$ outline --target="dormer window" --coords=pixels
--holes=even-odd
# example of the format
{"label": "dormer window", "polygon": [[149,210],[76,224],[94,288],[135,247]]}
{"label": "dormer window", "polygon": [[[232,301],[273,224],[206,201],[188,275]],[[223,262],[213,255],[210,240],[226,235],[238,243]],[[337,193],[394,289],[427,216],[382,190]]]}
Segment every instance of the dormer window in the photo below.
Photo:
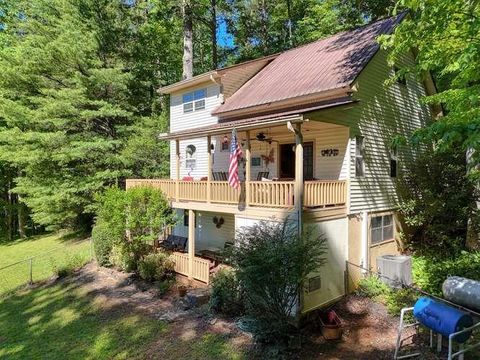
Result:
{"label": "dormer window", "polygon": [[205,107],[206,89],[200,89],[198,90],[183,94],[183,112],[185,113],[189,113],[191,112],[205,109]]}

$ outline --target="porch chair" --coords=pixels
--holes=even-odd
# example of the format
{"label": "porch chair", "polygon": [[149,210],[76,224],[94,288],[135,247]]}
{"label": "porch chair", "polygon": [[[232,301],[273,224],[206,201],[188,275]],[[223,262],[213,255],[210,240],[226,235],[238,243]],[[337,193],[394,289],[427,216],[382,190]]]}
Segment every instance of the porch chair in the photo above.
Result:
{"label": "porch chair", "polygon": [[257,177],[257,181],[261,181],[264,179],[262,178],[268,179],[269,173],[269,171],[260,171],[259,173],[258,171]]}
{"label": "porch chair", "polygon": [[216,181],[227,181],[228,179],[228,173],[226,172],[212,172],[213,180]]}
{"label": "porch chair", "polygon": [[161,242],[160,241],[160,246],[168,250],[175,251],[185,252],[187,242],[187,238],[186,237],[170,234],[166,239]]}

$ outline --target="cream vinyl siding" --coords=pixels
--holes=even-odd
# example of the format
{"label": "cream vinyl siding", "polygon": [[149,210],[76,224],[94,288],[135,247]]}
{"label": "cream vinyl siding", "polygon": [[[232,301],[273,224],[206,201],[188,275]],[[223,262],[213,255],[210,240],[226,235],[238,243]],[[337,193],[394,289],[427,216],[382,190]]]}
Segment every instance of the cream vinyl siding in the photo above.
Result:
{"label": "cream vinyl siding", "polygon": [[[218,123],[218,118],[210,114],[221,102],[220,87],[212,82],[208,82],[203,85],[187,89],[181,92],[175,93],[170,96],[170,131],[174,132]],[[207,137],[199,138],[180,141],[180,178],[187,176],[192,176],[197,179],[207,176]],[[183,114],[183,94],[204,88],[206,89],[205,109]],[[188,145],[193,145],[197,148],[196,155],[196,168],[192,170],[186,168],[186,155],[185,150]],[[171,178],[174,179],[176,174],[176,158],[175,141],[170,141],[170,170]]]}
{"label": "cream vinyl siding", "polygon": [[[225,242],[233,242],[235,237],[235,219],[233,214],[229,214],[206,212],[196,211],[195,246],[195,251],[198,252],[198,251],[210,248],[223,249]],[[188,226],[184,226],[183,215],[184,217],[184,209],[176,209],[177,212],[178,222],[173,231],[175,235],[183,236],[188,238]],[[216,228],[216,225],[212,222],[215,215],[218,218],[223,217],[224,223],[220,228]]]}
{"label": "cream vinyl siding", "polygon": [[[422,81],[408,74],[406,86],[396,83],[390,86],[384,83],[394,71],[386,62],[387,53],[381,49],[373,58],[360,75],[356,83],[358,90],[353,96],[360,102],[351,106],[308,114],[316,119],[350,126],[350,186],[349,190],[350,198],[350,213],[355,213],[363,211],[381,211],[391,209],[397,205],[398,199],[396,188],[396,179],[390,177],[390,161],[389,152],[392,139],[398,135],[409,135],[415,130],[424,126],[431,120],[431,114],[429,108],[421,104],[421,98],[426,94]],[[364,154],[365,168],[365,177],[355,177],[355,135],[360,135],[364,137],[365,150]],[[405,170],[405,165],[411,158],[415,156],[416,150],[407,146],[398,148],[398,174]],[[413,56],[409,53],[397,62],[399,67],[413,63]]]}
{"label": "cream vinyl siding", "polygon": [[[333,124],[323,123],[316,124],[315,129],[304,132],[304,142],[313,142],[314,146],[314,178],[321,180],[345,180],[348,176],[348,152],[349,128]],[[273,137],[274,141],[270,144],[267,142],[262,142],[255,140],[251,140],[251,147],[252,157],[268,156],[273,148],[274,162],[267,165],[264,159],[261,160],[261,167],[252,166],[252,180],[256,180],[259,172],[269,171],[269,178],[279,177],[279,148],[280,144],[287,144],[294,143],[294,139],[293,134],[286,132],[278,133],[276,128],[276,132],[266,133],[268,137]],[[212,167],[213,171],[228,171],[229,161],[229,152],[220,150],[223,136],[211,139],[215,145],[214,158]],[[321,151],[328,149],[339,149],[338,155],[330,157],[321,155]],[[239,175],[242,181],[244,178],[244,169],[242,165],[239,169]],[[251,135],[253,139],[259,131],[252,131]],[[244,142],[245,138],[241,133],[238,138]]]}

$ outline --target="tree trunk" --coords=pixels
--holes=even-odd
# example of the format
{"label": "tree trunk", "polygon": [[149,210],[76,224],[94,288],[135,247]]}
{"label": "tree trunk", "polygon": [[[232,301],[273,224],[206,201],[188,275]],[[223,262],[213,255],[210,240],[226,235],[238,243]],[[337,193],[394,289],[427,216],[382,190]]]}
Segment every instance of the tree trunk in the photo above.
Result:
{"label": "tree trunk", "polygon": [[21,198],[19,194],[17,198],[18,203],[17,205],[18,231],[20,238],[26,238],[25,223],[26,214],[25,211],[25,205],[21,200]]}
{"label": "tree trunk", "polygon": [[217,20],[216,9],[217,3],[216,5],[216,0],[211,0],[211,31],[212,53],[212,70],[213,70],[217,69],[218,65],[218,57],[217,36]]}
{"label": "tree trunk", "polygon": [[183,72],[182,79],[189,79],[193,77],[193,14],[191,0],[183,0],[182,3],[183,25],[184,44],[183,57]]}
{"label": "tree trunk", "polygon": [[286,0],[287,6],[287,14],[288,20],[287,24],[288,28],[289,44],[290,47],[293,47],[293,40],[292,23],[291,4],[291,0]]}

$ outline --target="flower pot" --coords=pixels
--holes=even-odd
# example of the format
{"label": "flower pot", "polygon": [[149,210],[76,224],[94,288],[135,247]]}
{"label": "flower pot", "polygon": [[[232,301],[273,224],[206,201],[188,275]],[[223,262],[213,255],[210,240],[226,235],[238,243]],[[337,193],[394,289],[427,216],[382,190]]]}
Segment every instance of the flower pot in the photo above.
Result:
{"label": "flower pot", "polygon": [[320,315],[321,333],[326,340],[337,340],[341,339],[343,331],[340,320],[338,316],[333,309],[328,311],[321,314]]}
{"label": "flower pot", "polygon": [[187,287],[183,285],[179,285],[177,289],[178,289],[178,293],[180,297],[184,297],[186,295],[187,291]]}

